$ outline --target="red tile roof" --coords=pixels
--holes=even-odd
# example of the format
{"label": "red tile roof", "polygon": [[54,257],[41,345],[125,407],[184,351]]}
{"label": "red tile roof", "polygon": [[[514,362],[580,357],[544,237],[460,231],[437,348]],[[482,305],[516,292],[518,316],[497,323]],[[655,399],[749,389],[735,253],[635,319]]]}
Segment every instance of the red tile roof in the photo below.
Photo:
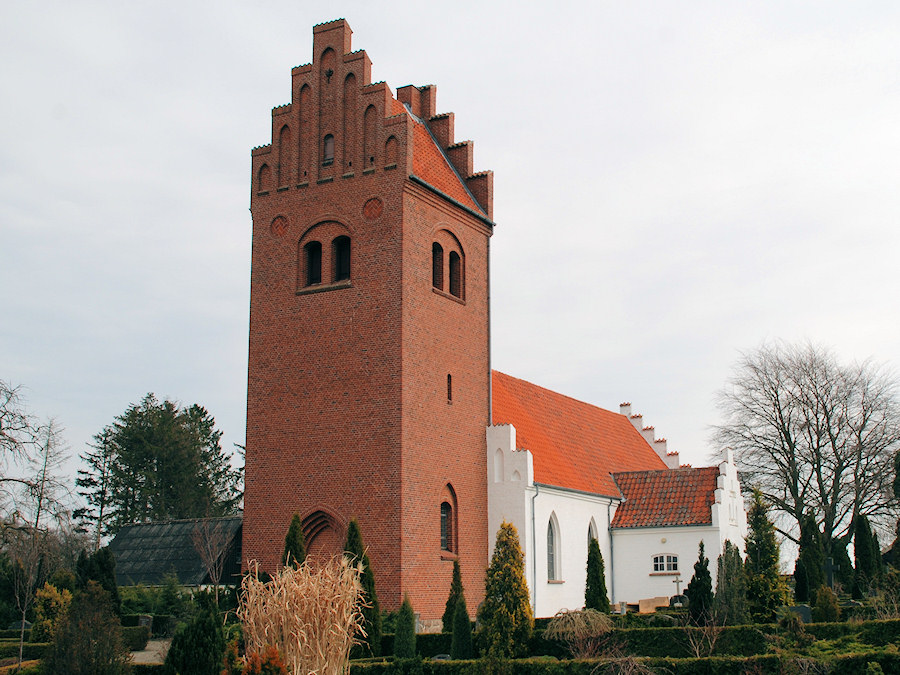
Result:
{"label": "red tile roof", "polygon": [[534,482],[609,496],[621,497],[611,475],[616,472],[664,469],[665,464],[626,417],[577,400],[496,371],[492,371],[492,408],[493,424],[512,424],[516,430],[516,443],[519,449],[527,449],[533,454]]}
{"label": "red tile roof", "polygon": [[413,175],[467,207],[479,213],[484,212],[476,203],[456,172],[423,123],[415,120],[413,134]]}
{"label": "red tile roof", "polygon": [[699,468],[684,467],[670,470],[615,473],[613,478],[626,499],[617,509],[610,527],[619,528],[651,527],[712,524],[711,507],[714,502],[719,468],[715,466]]}

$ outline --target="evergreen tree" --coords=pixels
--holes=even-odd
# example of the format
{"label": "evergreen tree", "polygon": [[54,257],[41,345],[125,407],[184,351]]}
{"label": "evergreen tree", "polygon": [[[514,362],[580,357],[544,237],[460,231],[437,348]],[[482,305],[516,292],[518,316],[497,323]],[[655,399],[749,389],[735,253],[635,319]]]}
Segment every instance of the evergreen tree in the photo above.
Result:
{"label": "evergreen tree", "polygon": [[874,539],[868,519],[865,515],[858,515],[855,522],[854,547],[855,571],[852,595],[854,599],[861,599],[866,596],[877,575],[879,564],[876,560],[875,551],[876,543]]}
{"label": "evergreen tree", "polygon": [[850,589],[853,583],[854,577],[854,571],[853,564],[848,554],[846,543],[839,539],[833,539],[831,543],[830,555],[833,563],[837,568],[834,573],[834,579],[841,584],[844,589]]}
{"label": "evergreen tree", "polygon": [[222,627],[214,610],[214,605],[211,599],[207,599],[201,611],[197,613],[189,623],[179,625],[174,636],[165,661],[164,673],[171,675],[190,673],[194,675],[220,675],[226,644]]}
{"label": "evergreen tree", "polygon": [[707,625],[712,619],[711,613],[713,602],[712,582],[709,567],[709,560],[705,557],[704,544],[702,540],[699,545],[698,559],[694,566],[694,573],[688,585],[685,593],[689,602],[688,609],[691,622],[697,625]]}
{"label": "evergreen tree", "polygon": [[504,520],[497,534],[495,547],[486,575],[485,598],[478,610],[479,629],[478,636],[483,645],[483,653],[492,658],[517,658],[527,653],[528,642],[533,630],[533,620],[524,568],[524,558],[519,542],[517,531],[513,525]]}
{"label": "evergreen tree", "polygon": [[714,605],[716,619],[722,624],[735,625],[746,623],[747,614],[747,589],[746,576],[739,549],[727,539],[722,553],[717,559],[717,578]]}
{"label": "evergreen tree", "polygon": [[779,574],[780,549],[775,534],[775,528],[768,516],[768,509],[759,490],[754,490],[750,509],[748,515],[748,534],[745,544],[746,552],[745,567],[747,587],[747,611],[752,622],[765,623],[774,621],[777,608],[786,602],[788,594]]}
{"label": "evergreen tree", "polygon": [[813,599],[815,591],[826,582],[824,570],[824,551],[818,526],[812,514],[806,514],[801,523],[801,532],[799,553],[795,569],[795,597],[798,602],[808,602]]}
{"label": "evergreen tree", "polygon": [[416,655],[416,644],[415,617],[411,603],[408,596],[404,596],[404,600],[400,608],[397,618],[394,645],[394,656],[397,658],[414,658]]}
{"label": "evergreen tree", "polygon": [[89,468],[78,470],[75,484],[86,503],[87,507],[76,509],[73,513],[75,519],[92,528],[94,549],[99,549],[103,537],[110,532],[109,522],[112,498],[111,489],[112,468],[115,458],[111,427],[108,427],[93,437],[94,443],[88,446],[94,450],[83,453],[82,458]]}
{"label": "evergreen tree", "polygon": [[461,573],[458,560],[453,560],[453,566],[451,584],[449,593],[442,618],[442,632],[447,633],[452,633],[454,628],[455,615],[456,611],[456,604],[463,595],[463,588],[461,578]]}
{"label": "evergreen tree", "polygon": [[294,567],[298,567],[306,560],[306,553],[305,540],[302,527],[302,523],[299,514],[294,513],[286,536],[282,564],[286,566],[289,564]]}
{"label": "evergreen tree", "polygon": [[451,643],[451,658],[456,659],[469,659],[474,658],[474,650],[473,646],[471,621],[467,609],[465,598],[461,594],[456,604],[453,622],[453,627]]}
{"label": "evergreen tree", "polygon": [[381,651],[382,620],[380,608],[375,587],[375,577],[367,554],[364,547],[361,532],[358,522],[354,517],[349,523],[345,551],[353,562],[362,561],[363,568],[361,580],[363,589],[362,598],[365,604],[362,611],[364,618],[363,627],[366,633],[365,643],[368,645],[370,653],[374,656],[379,656]]}
{"label": "evergreen tree", "polygon": [[823,585],[818,587],[814,595],[811,615],[814,622],[835,622],[839,620],[840,616],[840,609],[836,595],[829,587]]}
{"label": "evergreen tree", "polygon": [[590,537],[588,548],[586,583],[585,592],[585,608],[598,610],[605,613],[609,613],[610,607],[605,580],[605,567],[598,541],[595,537]]}
{"label": "evergreen tree", "polygon": [[79,589],[85,589],[90,581],[96,582],[102,589],[108,593],[113,611],[118,615],[120,612],[121,604],[115,572],[115,558],[108,546],[104,547],[89,555],[83,550],[79,555],[76,565],[76,576]]}

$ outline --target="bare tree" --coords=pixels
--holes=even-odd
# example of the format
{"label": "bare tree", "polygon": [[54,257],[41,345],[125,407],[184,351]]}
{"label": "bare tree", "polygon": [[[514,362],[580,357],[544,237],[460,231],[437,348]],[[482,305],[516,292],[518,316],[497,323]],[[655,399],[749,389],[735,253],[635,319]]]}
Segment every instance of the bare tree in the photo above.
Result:
{"label": "bare tree", "polygon": [[226,528],[220,519],[206,518],[198,521],[192,532],[192,543],[200,558],[209,577],[213,584],[215,601],[218,607],[218,591],[226,560],[226,555],[229,544]]}
{"label": "bare tree", "polygon": [[829,350],[808,344],[799,346],[775,343],[744,354],[726,388],[719,395],[719,407],[725,419],[714,434],[718,445],[733,447],[746,489],[758,488],[775,511],[787,517],[786,527],[779,528],[782,534],[793,540],[804,513],[813,512],[824,537],[827,551],[833,539],[847,544],[853,535],[854,520],[860,513],[884,525],[896,512],[897,504],[891,489],[893,457],[900,448],[900,410],[896,396],[897,381],[882,367],[870,361],[843,366]]}

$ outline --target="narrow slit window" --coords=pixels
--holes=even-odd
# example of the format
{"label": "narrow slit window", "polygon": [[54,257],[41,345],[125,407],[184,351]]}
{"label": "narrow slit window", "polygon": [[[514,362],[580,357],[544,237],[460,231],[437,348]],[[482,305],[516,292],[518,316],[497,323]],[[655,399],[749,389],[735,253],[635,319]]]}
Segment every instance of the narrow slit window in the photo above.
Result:
{"label": "narrow slit window", "polygon": [[547,569],[548,581],[552,581],[557,580],[557,549],[556,534],[554,524],[552,519],[548,522],[547,535]]}
{"label": "narrow slit window", "polygon": [[333,243],[334,277],[334,281],[349,280],[351,276],[351,242],[349,237],[341,236],[335,239]]}
{"label": "narrow slit window", "polygon": [[306,258],[307,286],[321,283],[322,247],[320,242],[314,241],[309,243],[305,246]]}
{"label": "narrow slit window", "polygon": [[445,551],[452,552],[453,548],[453,522],[452,506],[446,501],[441,503],[440,514],[440,526],[441,550]]}
{"label": "narrow slit window", "polygon": [[448,403],[452,403],[452,375],[448,373],[447,378],[447,397]]}
{"label": "narrow slit window", "polygon": [[324,137],[323,144],[323,165],[330,165],[334,159],[334,151],[335,147],[334,140],[334,135],[329,134]]}
{"label": "narrow slit window", "polygon": [[432,248],[432,281],[433,287],[439,290],[443,290],[443,247],[438,243],[434,241]]}
{"label": "narrow slit window", "polygon": [[452,250],[449,255],[449,290],[450,294],[458,298],[462,298],[461,260],[459,254]]}

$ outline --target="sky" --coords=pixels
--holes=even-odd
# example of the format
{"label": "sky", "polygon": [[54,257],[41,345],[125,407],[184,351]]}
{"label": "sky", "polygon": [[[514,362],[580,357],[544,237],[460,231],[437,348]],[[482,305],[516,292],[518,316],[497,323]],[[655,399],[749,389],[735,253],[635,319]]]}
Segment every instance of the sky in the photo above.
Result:
{"label": "sky", "polygon": [[147,393],[205,407],[215,416],[227,450],[245,439],[250,253],[250,149],[271,142],[271,108],[290,101],[290,69],[312,60],[312,25],[343,16],[354,30],[353,50],[365,49],[373,63],[373,79],[391,86],[435,84],[438,112],[456,112],[456,140],[474,140],[476,170],[494,170],[496,228],[491,242],[492,360],[494,368],[614,411],[627,400],[686,463],[710,463],[710,428],[720,420],[715,401],[742,353],[774,340],[826,345],[844,362],[871,358],[895,372],[900,356],[898,252],[900,247],[900,2],[599,1],[542,3],[500,2],[234,2],[0,2],[0,379],[20,385],[32,413],[59,421],[74,460],[98,431]]}

